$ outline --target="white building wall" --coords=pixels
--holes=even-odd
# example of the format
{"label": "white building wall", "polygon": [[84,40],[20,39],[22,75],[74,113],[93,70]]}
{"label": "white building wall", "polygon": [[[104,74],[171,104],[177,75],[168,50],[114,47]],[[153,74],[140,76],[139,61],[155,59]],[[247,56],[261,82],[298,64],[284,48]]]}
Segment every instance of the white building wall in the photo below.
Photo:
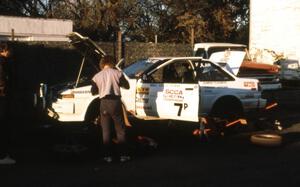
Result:
{"label": "white building wall", "polygon": [[0,40],[11,40],[12,30],[14,34],[15,40],[36,41],[67,41],[66,35],[73,31],[73,24],[71,20],[46,19],[38,19],[19,17],[0,16]]}
{"label": "white building wall", "polygon": [[277,54],[282,53],[286,57],[290,59],[300,60],[300,0],[250,0],[250,34],[249,47],[250,53],[257,57],[262,53],[267,50],[274,50]]}

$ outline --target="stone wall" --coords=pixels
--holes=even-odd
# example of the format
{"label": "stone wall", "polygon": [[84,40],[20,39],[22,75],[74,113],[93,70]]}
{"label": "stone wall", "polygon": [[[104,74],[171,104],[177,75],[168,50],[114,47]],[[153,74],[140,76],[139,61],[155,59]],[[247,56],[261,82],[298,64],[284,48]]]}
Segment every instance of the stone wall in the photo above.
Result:
{"label": "stone wall", "polygon": [[155,44],[153,43],[126,43],[125,48],[125,54],[126,64],[130,64],[138,59],[142,58],[153,57],[161,57],[180,56],[191,56],[192,54],[192,49],[190,45],[186,44],[182,44],[162,43]]}
{"label": "stone wall", "polygon": [[[122,50],[123,54],[123,58],[125,58],[126,65],[128,65],[134,62],[139,59],[143,58],[152,57],[168,57],[175,56],[173,57],[184,56],[191,56],[192,54],[192,49],[190,45],[188,44],[163,43],[148,43],[132,42],[128,42],[124,44],[123,43],[123,48]],[[98,43],[101,48],[107,53],[110,55],[116,56],[116,45],[113,44],[115,43]]]}
{"label": "stone wall", "polygon": [[[14,86],[13,87],[14,101],[19,107],[13,111],[24,115],[28,115],[23,111],[31,111],[32,109],[33,93],[37,92],[39,88],[39,84],[42,82],[51,86],[52,85],[69,81],[74,81],[76,80],[82,58],[80,54],[66,42],[25,42],[17,42],[9,44],[12,50],[11,62],[12,68],[12,74],[11,78]],[[175,44],[161,43],[157,44],[149,43],[126,43],[123,49],[126,61],[125,65],[129,65],[136,60],[142,58],[158,56],[188,56],[192,54],[192,48],[187,44]],[[99,46],[108,54],[115,56],[116,46],[114,43],[99,43]]]}
{"label": "stone wall", "polygon": [[[80,54],[66,42],[42,42],[21,43],[23,42],[19,42],[11,44],[13,51],[12,60],[13,62],[14,76],[18,84],[17,87],[21,87],[25,89],[32,89],[41,82],[45,82],[50,84],[54,84],[65,81],[71,80],[75,80],[77,75],[82,58]],[[162,57],[171,56],[188,56],[192,55],[192,48],[187,44],[178,44],[160,43],[156,44],[152,43],[143,43],[132,42],[124,44],[123,52],[125,55],[125,65],[129,65],[138,59],[158,56]],[[115,56],[116,50],[114,43],[99,43],[99,45],[107,54]]]}

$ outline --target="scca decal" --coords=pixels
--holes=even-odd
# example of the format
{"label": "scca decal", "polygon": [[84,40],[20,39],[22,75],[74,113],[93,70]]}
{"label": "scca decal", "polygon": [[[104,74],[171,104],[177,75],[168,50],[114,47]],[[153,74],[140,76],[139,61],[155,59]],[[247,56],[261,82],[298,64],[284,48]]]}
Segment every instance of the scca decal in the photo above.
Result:
{"label": "scca decal", "polygon": [[137,87],[136,92],[139,94],[149,94],[149,87]]}
{"label": "scca decal", "polygon": [[166,89],[163,96],[164,100],[173,101],[183,101],[184,97],[183,95],[183,91],[181,90]]}
{"label": "scca decal", "polygon": [[165,94],[169,94],[182,95],[183,94],[182,90],[172,90],[166,89]]}

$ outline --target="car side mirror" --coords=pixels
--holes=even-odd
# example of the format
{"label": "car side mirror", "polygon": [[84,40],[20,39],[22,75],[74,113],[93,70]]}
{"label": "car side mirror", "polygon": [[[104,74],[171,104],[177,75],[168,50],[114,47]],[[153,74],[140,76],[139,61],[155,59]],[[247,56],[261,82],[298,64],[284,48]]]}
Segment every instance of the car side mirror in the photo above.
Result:
{"label": "car side mirror", "polygon": [[143,74],[141,79],[143,82],[147,82],[148,78],[146,74]]}
{"label": "car side mirror", "polygon": [[143,74],[141,78],[141,81],[145,83],[150,83],[154,82],[153,78],[152,77],[145,74]]}

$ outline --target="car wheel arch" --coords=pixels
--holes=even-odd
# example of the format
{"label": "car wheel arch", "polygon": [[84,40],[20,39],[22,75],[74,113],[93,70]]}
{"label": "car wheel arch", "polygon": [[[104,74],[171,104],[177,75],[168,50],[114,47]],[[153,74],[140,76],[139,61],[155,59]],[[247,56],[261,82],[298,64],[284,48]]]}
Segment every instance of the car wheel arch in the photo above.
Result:
{"label": "car wheel arch", "polygon": [[221,111],[219,110],[224,110],[226,108],[231,107],[230,110],[234,110],[233,111],[238,113],[242,115],[244,114],[244,111],[243,106],[241,102],[237,97],[230,95],[226,96],[223,96],[217,99],[214,103],[212,108],[210,112],[210,115],[213,115],[219,112]]}
{"label": "car wheel arch", "polygon": [[99,115],[100,111],[100,99],[98,98],[94,98],[90,103],[87,108],[85,114],[84,121],[89,123],[90,122],[91,122]]}

